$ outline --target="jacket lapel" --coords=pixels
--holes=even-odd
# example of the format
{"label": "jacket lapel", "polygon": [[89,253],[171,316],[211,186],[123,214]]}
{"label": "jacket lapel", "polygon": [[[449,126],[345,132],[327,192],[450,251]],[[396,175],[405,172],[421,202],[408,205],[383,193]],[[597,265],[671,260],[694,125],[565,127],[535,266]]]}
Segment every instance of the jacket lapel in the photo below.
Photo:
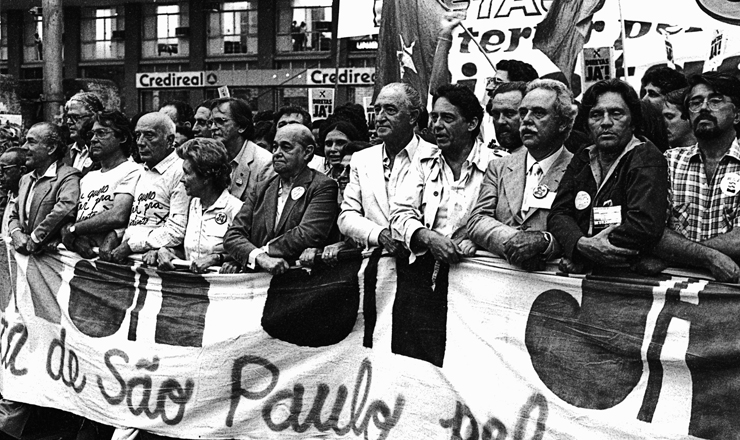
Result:
{"label": "jacket lapel", "polygon": [[26,229],[29,229],[29,223],[25,213],[26,211],[26,203],[28,198],[31,181],[31,173],[27,173],[29,174],[24,175],[20,182],[18,194],[19,194],[18,201],[18,217],[21,225],[24,229],[24,233],[31,233]]}
{"label": "jacket lapel", "polygon": [[277,207],[278,190],[279,182],[279,177],[276,177],[268,186],[265,191],[263,202],[265,208],[263,213],[265,217],[263,220],[266,228],[266,235],[269,239],[274,237],[274,230]]}
{"label": "jacket lapel", "polygon": [[513,218],[517,219],[521,218],[521,209],[525,184],[526,164],[526,159],[527,155],[525,149],[524,154],[520,153],[520,156],[513,160],[507,168],[503,179],[506,197],[508,201],[510,210]]}
{"label": "jacket lapel", "polygon": [[[302,172],[297,176],[291,188],[276,229],[276,235],[280,235],[283,233],[283,229],[286,222],[297,203],[302,202],[305,197],[308,197],[308,188],[312,180],[311,170],[306,166]],[[292,190],[299,187],[303,187],[305,192],[296,200],[293,199],[292,194]]]}
{"label": "jacket lapel", "polygon": [[34,193],[29,213],[29,228],[33,228],[36,223],[37,217],[41,203],[45,200],[51,190],[52,187],[57,179],[58,173],[58,168],[57,173],[53,177],[47,178],[42,177],[34,189]]}
{"label": "jacket lapel", "polygon": [[[251,148],[250,141],[246,141],[243,147],[244,150],[236,167],[235,171],[232,176],[236,185],[236,190],[231,194],[240,199],[241,199],[249,184],[249,180],[251,172],[251,165],[254,160],[254,148]],[[241,184],[236,183],[241,180]]]}
{"label": "jacket lapel", "polygon": [[372,159],[367,168],[367,173],[369,178],[369,182],[373,183],[372,190],[379,205],[386,219],[389,219],[390,215],[389,210],[389,205],[383,165],[383,152],[384,144],[381,144],[376,157]]}
{"label": "jacket lapel", "polygon": [[[546,185],[550,193],[555,193],[558,191],[559,183],[573,155],[565,149],[563,149],[558,157],[547,172],[540,183]],[[537,212],[539,208],[531,208],[523,218],[523,222],[525,221]]]}

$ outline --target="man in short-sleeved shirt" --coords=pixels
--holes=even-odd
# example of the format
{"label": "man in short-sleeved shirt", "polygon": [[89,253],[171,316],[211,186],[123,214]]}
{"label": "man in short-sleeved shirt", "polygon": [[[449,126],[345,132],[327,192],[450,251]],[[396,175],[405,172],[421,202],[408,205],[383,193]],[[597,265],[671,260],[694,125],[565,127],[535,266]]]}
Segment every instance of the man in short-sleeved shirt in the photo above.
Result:
{"label": "man in short-sleeved shirt", "polygon": [[92,248],[103,244],[108,234],[115,234],[115,239],[122,235],[129,218],[135,190],[141,171],[141,165],[127,159],[134,142],[128,124],[128,119],[119,111],[99,113],[94,116],[94,124],[91,130],[90,153],[93,160],[101,165],[100,169],[88,172],[80,181],[80,197],[75,221],[62,227],[62,241],[67,249],[78,253],[85,258],[91,258],[95,256]]}
{"label": "man in short-sleeved shirt", "polygon": [[[160,113],[150,113],[145,115],[138,121],[135,134],[140,155],[146,166],[137,184],[128,225],[121,244],[111,252],[111,260],[121,262],[131,253],[142,253],[164,247],[173,247],[182,243],[186,226],[189,200],[181,180],[183,175],[182,164],[183,160],[179,158],[174,148],[175,125],[169,117]],[[156,260],[156,252],[149,258],[145,258],[145,262],[153,264]]]}
{"label": "man in short-sleeved shirt", "polygon": [[740,202],[740,152],[734,127],[740,120],[740,80],[728,74],[711,72],[690,77],[689,89],[684,99],[690,114],[690,119],[698,142],[695,146],[671,149],[666,152],[669,172],[669,217],[666,232],[654,251],[654,255],[670,262],[700,267],[708,270],[720,281],[737,282],[740,277],[740,268],[733,260],[740,259]]}

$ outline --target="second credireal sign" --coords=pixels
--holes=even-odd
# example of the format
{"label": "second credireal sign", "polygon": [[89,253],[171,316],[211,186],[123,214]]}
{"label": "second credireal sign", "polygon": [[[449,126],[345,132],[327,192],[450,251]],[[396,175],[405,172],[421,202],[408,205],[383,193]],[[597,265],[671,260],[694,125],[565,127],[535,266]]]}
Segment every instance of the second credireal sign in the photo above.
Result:
{"label": "second credireal sign", "polygon": [[140,73],[136,74],[136,88],[180,88],[203,87],[206,85],[205,71],[194,71],[192,72],[162,72]]}
{"label": "second credireal sign", "polygon": [[375,68],[342,68],[338,69],[330,68],[325,69],[309,69],[307,73],[307,85],[332,85],[336,83],[342,85],[361,85],[372,86],[375,82]]}

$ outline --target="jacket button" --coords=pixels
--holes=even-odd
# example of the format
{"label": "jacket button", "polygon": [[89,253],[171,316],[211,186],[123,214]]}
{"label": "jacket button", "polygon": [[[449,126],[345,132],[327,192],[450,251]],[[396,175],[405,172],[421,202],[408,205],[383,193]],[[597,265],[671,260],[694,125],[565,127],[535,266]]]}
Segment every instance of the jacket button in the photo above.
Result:
{"label": "jacket button", "polygon": [[435,197],[439,195],[439,192],[438,191],[434,191],[433,195],[435,196]]}
{"label": "jacket button", "polygon": [[428,223],[424,226],[429,229],[430,227],[430,223],[429,225]]}

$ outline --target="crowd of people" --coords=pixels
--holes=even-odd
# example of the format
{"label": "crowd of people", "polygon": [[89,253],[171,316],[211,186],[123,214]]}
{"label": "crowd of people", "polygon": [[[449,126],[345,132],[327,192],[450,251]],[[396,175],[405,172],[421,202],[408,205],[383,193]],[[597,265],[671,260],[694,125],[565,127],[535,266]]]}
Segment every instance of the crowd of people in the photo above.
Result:
{"label": "crowd of people", "polygon": [[[174,271],[183,260],[187,270],[200,273],[215,269],[226,274],[263,270],[278,276],[294,265],[337,264],[342,251],[381,247],[401,264],[413,264],[419,257],[453,265],[483,249],[526,271],[543,270],[547,261],[558,261],[561,272],[584,273],[596,267],[615,267],[655,275],[671,264],[708,270],[719,281],[737,283],[740,277],[740,155],[740,79],[730,74],[713,72],[689,76],[665,66],[648,70],[639,93],[623,80],[601,80],[586,90],[579,102],[568,84],[540,77],[532,66],[517,60],[503,60],[489,85],[486,106],[465,85],[445,84],[435,88],[429,112],[423,107],[422,92],[405,83],[386,84],[375,99],[375,130],[369,130],[362,107],[350,104],[337,107],[327,120],[313,121],[306,109],[290,106],[254,114],[246,101],[233,97],[206,101],[194,109],[184,102],[168,102],[161,109],[130,119],[117,109],[106,109],[95,93],[78,92],[65,104],[64,125],[41,121],[23,134],[17,126],[0,128],[0,185],[7,194],[0,231],[18,253],[31,255],[63,247],[82,256],[121,264],[136,253],[146,265]],[[452,26],[443,27],[439,38],[443,54]],[[493,123],[493,133],[481,130],[486,117]]]}
{"label": "crowd of people", "polygon": [[[226,273],[261,270],[280,275],[294,264],[311,265],[319,258],[328,265],[336,264],[341,251],[379,246],[411,263],[424,254],[451,265],[484,249],[526,270],[541,270],[547,260],[559,259],[560,271],[582,273],[596,266],[621,267],[652,275],[671,265],[687,265],[708,270],[720,281],[739,282],[737,225],[739,221],[740,154],[735,127],[740,121],[740,80],[730,74],[711,72],[688,77],[666,66],[650,70],[643,79],[640,96],[630,85],[618,79],[602,80],[586,90],[579,103],[568,85],[553,79],[538,79],[532,67],[515,60],[506,60],[491,83],[486,110],[475,95],[463,85],[445,84],[434,91],[430,113],[423,108],[420,92],[404,82],[385,85],[374,102],[376,118],[372,139],[361,106],[341,105],[328,120],[314,121],[305,109],[290,106],[254,115],[248,103],[238,98],[221,98],[205,102],[194,110],[186,103],[174,102],[130,120],[118,110],[104,109],[99,97],[86,91],[74,95],[65,105],[66,127],[44,122],[32,125],[23,138],[5,142],[0,160],[0,184],[9,194],[1,231],[19,254],[35,254],[62,244],[83,257],[122,263],[134,253],[146,264],[173,271],[175,261],[186,261],[195,273],[216,269]],[[495,133],[481,133],[485,112],[490,116]]]}

